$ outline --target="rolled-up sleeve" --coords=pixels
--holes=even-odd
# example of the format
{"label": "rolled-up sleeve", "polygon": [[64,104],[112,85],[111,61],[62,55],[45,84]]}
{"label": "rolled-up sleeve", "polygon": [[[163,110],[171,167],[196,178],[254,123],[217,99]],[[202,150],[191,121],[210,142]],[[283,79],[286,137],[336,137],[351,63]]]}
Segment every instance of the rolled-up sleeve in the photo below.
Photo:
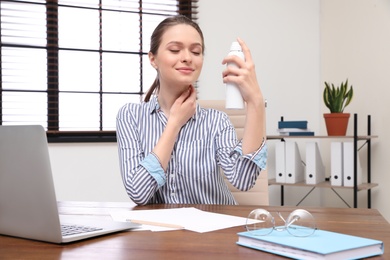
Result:
{"label": "rolled-up sleeve", "polygon": [[251,153],[243,155],[242,150],[242,141],[239,142],[236,146],[233,151],[237,153],[244,158],[254,162],[260,169],[264,169],[266,168],[268,153],[267,144],[265,139],[264,139],[261,144],[259,148],[255,151]]}
{"label": "rolled-up sleeve", "polygon": [[159,161],[153,153],[150,153],[140,164],[149,172],[156,181],[159,187],[160,187],[164,185],[166,181],[166,177],[163,169]]}

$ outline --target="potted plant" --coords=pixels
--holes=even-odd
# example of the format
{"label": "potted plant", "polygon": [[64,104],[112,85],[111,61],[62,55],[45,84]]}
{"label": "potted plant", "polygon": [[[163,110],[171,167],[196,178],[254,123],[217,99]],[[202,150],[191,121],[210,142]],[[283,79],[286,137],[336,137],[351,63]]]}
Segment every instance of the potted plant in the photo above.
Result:
{"label": "potted plant", "polygon": [[325,81],[325,87],[323,93],[323,99],[326,106],[330,111],[330,113],[324,113],[324,116],[328,135],[333,136],[345,136],[348,125],[350,114],[344,112],[345,107],[349,105],[352,100],[353,96],[353,89],[352,85],[348,87],[348,78],[345,82],[341,82],[340,86],[335,87],[333,83],[331,84]]}

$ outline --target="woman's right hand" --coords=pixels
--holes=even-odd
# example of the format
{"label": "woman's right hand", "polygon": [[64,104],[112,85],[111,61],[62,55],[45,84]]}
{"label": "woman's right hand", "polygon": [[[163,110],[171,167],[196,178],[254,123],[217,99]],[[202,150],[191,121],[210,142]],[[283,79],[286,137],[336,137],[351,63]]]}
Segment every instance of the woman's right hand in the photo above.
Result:
{"label": "woman's right hand", "polygon": [[185,91],[179,96],[171,107],[168,121],[173,123],[178,127],[180,128],[195,114],[196,110],[196,91],[195,89],[191,84],[186,91]]}

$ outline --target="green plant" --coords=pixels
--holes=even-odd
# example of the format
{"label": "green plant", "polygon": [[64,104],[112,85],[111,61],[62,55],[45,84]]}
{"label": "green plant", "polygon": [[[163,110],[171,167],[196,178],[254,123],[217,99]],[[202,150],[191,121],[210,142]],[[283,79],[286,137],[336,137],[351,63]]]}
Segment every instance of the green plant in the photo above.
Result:
{"label": "green plant", "polygon": [[332,113],[341,113],[343,112],[345,107],[349,105],[353,97],[353,89],[352,84],[349,88],[348,83],[348,79],[344,82],[346,83],[342,82],[340,86],[335,87],[333,83],[330,85],[329,83],[325,82],[325,87],[323,93],[323,99],[325,104],[329,109],[331,114]]}

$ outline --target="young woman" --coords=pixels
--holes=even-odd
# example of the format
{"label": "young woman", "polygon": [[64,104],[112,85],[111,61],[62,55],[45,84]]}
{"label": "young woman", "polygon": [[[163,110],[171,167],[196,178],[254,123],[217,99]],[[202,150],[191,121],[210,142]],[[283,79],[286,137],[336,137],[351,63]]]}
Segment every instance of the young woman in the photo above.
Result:
{"label": "young woman", "polygon": [[234,56],[227,56],[221,63],[235,62],[239,67],[228,67],[222,72],[223,82],[232,82],[237,84],[246,103],[247,114],[243,140],[237,140],[234,127],[225,113],[210,109],[202,109],[196,102],[196,92],[193,86],[201,72],[205,47],[203,33],[197,24],[184,16],[174,16],[166,19],[157,26],[151,37],[151,48],[149,54],[150,63],[157,70],[157,78],[146,95],[143,104],[126,104],[119,110],[117,118],[117,136],[122,179],[129,197],[139,205],[154,203],[217,204],[237,204],[224,181],[223,173],[236,188],[245,191],[253,187],[261,170],[265,168],[267,155],[265,128],[265,103],[256,77],[254,65],[249,50],[244,42],[238,39],[245,55],[245,62]]}

